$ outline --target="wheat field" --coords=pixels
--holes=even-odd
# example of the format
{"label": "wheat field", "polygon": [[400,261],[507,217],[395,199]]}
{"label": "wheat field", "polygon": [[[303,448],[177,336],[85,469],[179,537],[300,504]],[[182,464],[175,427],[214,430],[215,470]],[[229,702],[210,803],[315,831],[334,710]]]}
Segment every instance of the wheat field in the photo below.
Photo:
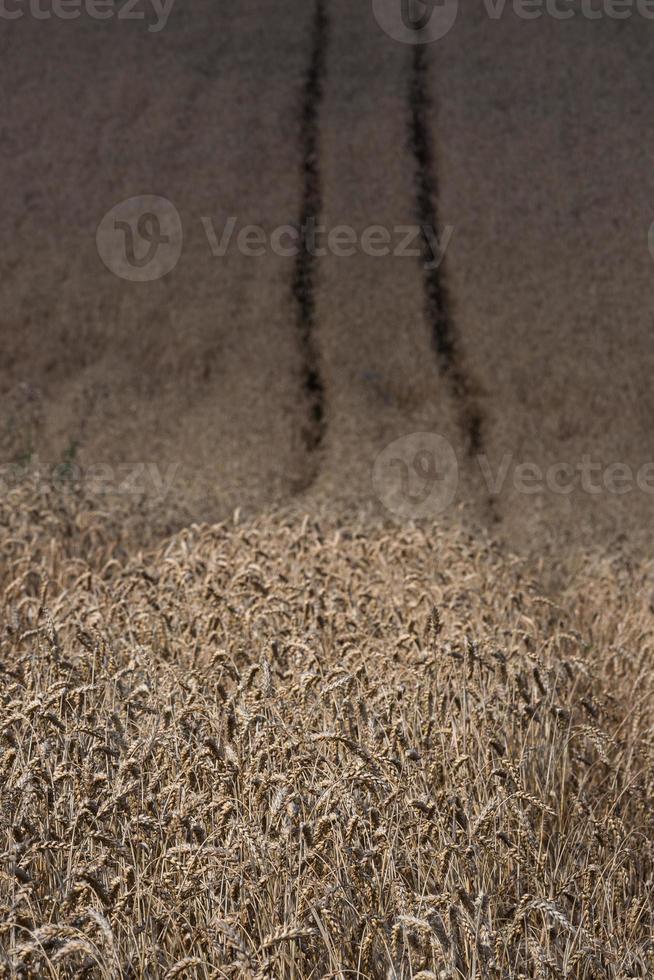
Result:
{"label": "wheat field", "polygon": [[[131,0],[127,2],[0,0],[2,214],[0,249],[0,980],[652,980],[654,976],[654,446],[654,275],[652,31],[644,2],[329,0]],[[394,29],[444,12],[457,20],[441,38]],[[650,476],[622,489],[615,469]],[[438,490],[452,473],[457,490],[447,506]],[[393,522],[386,512],[421,515],[430,521]]]}
{"label": "wheat field", "polygon": [[650,571],[623,558],[598,560],[564,574],[555,598],[538,585],[538,564],[514,560],[484,537],[455,528],[369,525],[332,516],[309,517],[289,510],[182,531],[164,543],[124,556],[110,521],[73,497],[32,496],[22,487],[0,504],[2,622],[0,747],[0,970],[4,977],[532,978],[650,977],[654,971],[653,912],[654,841]]}

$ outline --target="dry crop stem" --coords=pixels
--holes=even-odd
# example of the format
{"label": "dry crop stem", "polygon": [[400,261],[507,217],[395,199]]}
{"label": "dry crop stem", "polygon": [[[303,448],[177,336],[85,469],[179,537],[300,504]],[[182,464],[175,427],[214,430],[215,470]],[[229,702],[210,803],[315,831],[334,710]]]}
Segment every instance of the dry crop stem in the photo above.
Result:
{"label": "dry crop stem", "polygon": [[2,521],[0,704],[0,974],[8,977],[174,977],[621,978],[654,976],[653,855],[652,622],[642,569],[598,563],[555,604],[540,594],[523,567],[482,540],[434,527],[397,530],[312,521],[281,513],[234,526],[191,527],[154,551],[118,560],[102,535],[102,522],[68,504],[64,517],[46,501],[13,500]]}

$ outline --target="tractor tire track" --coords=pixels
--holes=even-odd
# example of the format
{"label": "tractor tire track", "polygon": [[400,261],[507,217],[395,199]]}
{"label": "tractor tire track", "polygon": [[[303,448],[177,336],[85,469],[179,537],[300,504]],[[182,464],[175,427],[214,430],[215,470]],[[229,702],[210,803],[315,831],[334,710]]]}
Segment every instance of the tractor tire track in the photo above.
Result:
{"label": "tractor tire track", "polygon": [[[310,61],[304,83],[302,100],[300,142],[302,157],[302,199],[299,223],[300,245],[295,264],[292,289],[297,311],[297,321],[302,367],[302,386],[308,406],[308,417],[303,428],[303,442],[308,455],[313,456],[321,447],[326,429],[325,390],[321,372],[320,357],[315,335],[316,307],[315,291],[316,277],[316,255],[312,245],[310,227],[317,224],[322,208],[322,192],[319,159],[319,115],[324,92],[329,25],[325,0],[316,0]],[[316,474],[316,465],[306,484],[310,486]]]}
{"label": "tractor tire track", "polygon": [[416,210],[419,223],[422,229],[422,255],[425,295],[425,314],[431,330],[431,339],[441,375],[448,381],[451,393],[456,402],[468,456],[480,452],[483,446],[483,417],[474,400],[470,380],[464,367],[455,325],[451,315],[450,300],[443,272],[443,258],[437,268],[430,268],[432,258],[431,247],[424,229],[437,230],[439,225],[438,202],[438,181],[436,164],[430,136],[429,119],[432,104],[427,91],[428,64],[425,44],[415,44],[412,49],[412,60],[409,96],[410,118],[410,147],[415,160]]}

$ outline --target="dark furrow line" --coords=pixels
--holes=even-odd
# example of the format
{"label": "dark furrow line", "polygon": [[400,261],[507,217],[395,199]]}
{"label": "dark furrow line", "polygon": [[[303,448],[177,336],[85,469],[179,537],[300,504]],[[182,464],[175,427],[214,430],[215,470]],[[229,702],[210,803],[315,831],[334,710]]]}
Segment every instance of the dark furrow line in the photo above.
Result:
{"label": "dark furrow line", "polygon": [[[469,381],[462,364],[456,329],[450,311],[449,297],[443,274],[443,258],[437,268],[429,268],[432,258],[431,248],[427,235],[423,233],[422,240],[424,279],[426,298],[426,315],[431,328],[432,343],[438,360],[440,372],[448,380],[453,396],[457,402],[468,451],[470,455],[481,451],[483,443],[483,421],[481,413],[474,403]],[[438,188],[437,171],[430,137],[429,116],[432,104],[428,95],[427,82],[428,65],[425,45],[415,44],[412,49],[413,54],[410,85],[410,143],[416,165],[416,207],[419,223],[423,229],[438,230]]]}
{"label": "dark furrow line", "polygon": [[301,137],[303,190],[299,223],[300,235],[300,246],[295,264],[293,283],[293,293],[297,308],[297,321],[302,361],[302,375],[303,389],[309,404],[309,419],[302,433],[308,454],[313,453],[321,446],[326,428],[325,405],[325,392],[320,370],[320,359],[315,337],[316,303],[315,299],[316,257],[309,245],[308,226],[317,224],[322,208],[322,194],[319,163],[319,110],[323,98],[329,25],[326,9],[326,0],[316,0],[310,63],[305,80],[301,113]]}

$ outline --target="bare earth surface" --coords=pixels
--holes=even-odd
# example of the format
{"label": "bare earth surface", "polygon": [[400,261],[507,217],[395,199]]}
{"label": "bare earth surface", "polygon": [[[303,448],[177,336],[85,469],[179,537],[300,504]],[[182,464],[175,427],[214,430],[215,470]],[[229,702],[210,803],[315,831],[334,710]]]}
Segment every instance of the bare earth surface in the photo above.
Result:
{"label": "bare earth surface", "polygon": [[[226,5],[197,1],[174,7],[164,30],[149,33],[153,10],[144,21],[38,20],[28,16],[2,25],[4,219],[0,260],[2,461],[72,459],[79,465],[149,463],[174,481],[165,516],[171,529],[193,518],[218,519],[239,506],[253,513],[270,502],[311,497],[384,512],[370,480],[375,457],[389,442],[422,430],[446,436],[458,456],[460,482],[454,503],[519,549],[548,540],[614,543],[625,532],[647,550],[653,494],[589,492],[517,492],[513,466],[621,462],[636,470],[654,457],[650,433],[654,278],[647,240],[654,179],[648,145],[654,113],[645,85],[654,45],[650,23],[641,19],[520,20],[509,10],[494,20],[482,9],[461,11],[452,32],[424,48],[426,112],[437,220],[454,229],[441,270],[461,368],[480,414],[479,460],[468,452],[456,393],[439,366],[426,307],[424,273],[416,256],[323,255],[312,262],[313,335],[323,399],[323,437],[312,456],[303,439],[308,406],[294,282],[296,261],[267,249],[261,257],[241,254],[234,240],[224,256],[213,256],[201,218],[210,219],[219,238],[229,216],[267,230],[300,222],[306,179],[302,122],[312,62],[319,47],[323,70],[313,104],[321,224],[352,226],[359,236],[372,224],[393,230],[419,221],[417,161],[410,133],[414,46],[396,42],[380,29],[368,4],[326,3],[323,35],[316,41],[312,3]],[[105,212],[127,197],[158,194],[172,200],[183,222],[184,244],[180,262],[165,278],[145,284],[120,280],[101,263],[95,245],[95,230]],[[506,461],[502,491],[489,495],[487,480]]]}

